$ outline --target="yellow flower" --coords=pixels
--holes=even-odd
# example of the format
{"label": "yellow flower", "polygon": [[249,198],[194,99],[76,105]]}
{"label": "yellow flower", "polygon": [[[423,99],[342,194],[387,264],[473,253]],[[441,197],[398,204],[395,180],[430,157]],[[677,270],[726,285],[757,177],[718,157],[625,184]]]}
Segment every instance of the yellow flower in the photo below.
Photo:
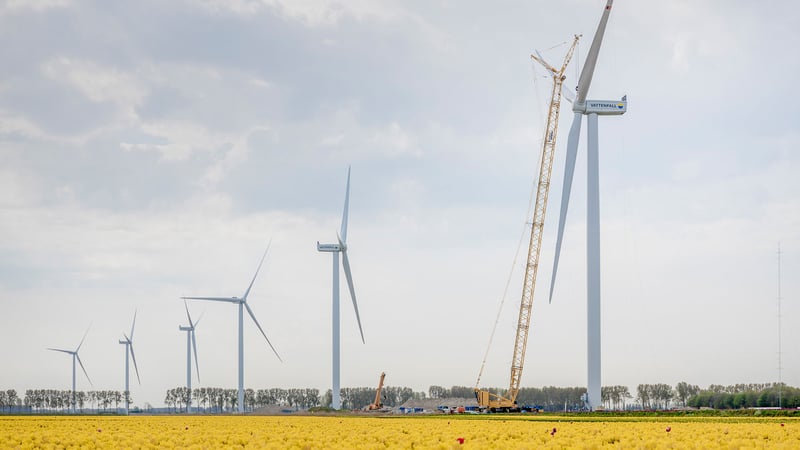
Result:
{"label": "yellow flower", "polygon": [[0,416],[0,448],[29,449],[40,448],[111,449],[140,448],[153,449],[170,448],[193,449],[241,448],[308,449],[394,448],[405,449],[491,449],[558,448],[595,449],[772,448],[800,448],[800,420],[792,418],[775,419],[737,418],[649,418],[572,416],[564,417],[544,415],[496,416],[387,416],[377,417],[343,416],[197,416],[96,417],[92,416]]}

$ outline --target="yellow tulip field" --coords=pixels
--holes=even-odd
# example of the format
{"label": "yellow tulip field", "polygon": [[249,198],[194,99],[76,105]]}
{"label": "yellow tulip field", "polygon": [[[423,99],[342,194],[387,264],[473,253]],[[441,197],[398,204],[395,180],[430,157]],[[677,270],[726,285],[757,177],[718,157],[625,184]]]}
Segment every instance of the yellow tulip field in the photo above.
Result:
{"label": "yellow tulip field", "polygon": [[0,449],[90,449],[161,448],[200,449],[237,448],[310,449],[364,448],[369,449],[402,448],[465,449],[469,448],[528,449],[548,448],[561,449],[759,449],[763,448],[800,449],[800,420],[793,418],[692,418],[678,417],[644,418],[529,416],[383,416],[373,417],[351,416],[143,416],[139,417],[97,416],[0,416]]}

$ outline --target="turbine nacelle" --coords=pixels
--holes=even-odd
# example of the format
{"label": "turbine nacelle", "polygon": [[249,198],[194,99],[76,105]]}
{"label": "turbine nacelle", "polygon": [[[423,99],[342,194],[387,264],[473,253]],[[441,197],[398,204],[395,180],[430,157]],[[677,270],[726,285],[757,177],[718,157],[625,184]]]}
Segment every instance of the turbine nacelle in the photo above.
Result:
{"label": "turbine nacelle", "polygon": [[623,115],[627,110],[627,96],[623,96],[621,100],[586,100],[585,102],[580,104],[574,103],[572,108],[574,112],[578,112],[584,114],[611,115]]}
{"label": "turbine nacelle", "polygon": [[317,250],[321,252],[340,252],[346,250],[346,246],[347,245],[343,246],[337,243],[335,244],[320,244],[318,240],[317,245]]}

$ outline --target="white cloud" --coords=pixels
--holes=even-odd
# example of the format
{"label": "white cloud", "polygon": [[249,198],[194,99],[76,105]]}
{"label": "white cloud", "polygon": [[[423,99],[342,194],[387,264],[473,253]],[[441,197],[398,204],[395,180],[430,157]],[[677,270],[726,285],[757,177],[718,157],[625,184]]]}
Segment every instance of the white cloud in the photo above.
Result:
{"label": "white cloud", "polygon": [[116,104],[127,118],[136,120],[137,116],[135,110],[141,103],[149,91],[136,75],[111,67],[103,66],[95,62],[86,60],[78,60],[62,57],[54,60],[47,61],[43,66],[44,73],[53,80],[67,83],[79,91],[92,101],[97,102],[110,102]]}
{"label": "white cloud", "polygon": [[42,130],[33,122],[23,117],[17,116],[7,111],[0,110],[0,135],[18,135],[26,138],[41,139],[46,137],[46,133]]}
{"label": "white cloud", "polygon": [[259,78],[251,78],[250,83],[254,86],[260,88],[270,88],[274,86],[274,84],[266,80]]}
{"label": "white cloud", "polygon": [[0,6],[0,15],[12,13],[20,13],[26,11],[42,12],[56,8],[61,8],[69,6],[72,4],[72,0],[5,0]]}
{"label": "white cloud", "polygon": [[41,197],[40,188],[36,182],[34,177],[30,173],[26,173],[18,169],[4,168],[0,168],[0,209],[5,208],[16,208],[26,206],[30,204],[38,202]]}
{"label": "white cloud", "polygon": [[310,140],[313,147],[322,147],[325,151],[332,150],[341,155],[346,155],[351,158],[357,157],[376,158],[386,157],[391,158],[411,157],[416,158],[422,156],[422,149],[418,146],[416,133],[407,129],[396,120],[384,125],[372,125],[368,126],[362,123],[361,115],[364,113],[357,102],[353,101],[334,111],[329,111],[309,122],[291,125],[289,132],[280,133],[285,139],[297,139],[306,141]]}
{"label": "white cloud", "polygon": [[142,102],[148,93],[147,88],[136,75],[111,67],[107,67],[88,60],[78,60],[62,57],[43,63],[43,72],[54,81],[67,84],[80,92],[93,102],[102,103],[106,102],[115,104],[118,108],[122,119],[126,121],[134,121],[138,119],[136,109]]}
{"label": "white cloud", "polygon": [[[670,47],[670,64],[673,70],[682,75],[686,75],[693,69],[701,72],[709,69],[707,62],[713,59],[747,55],[743,50],[748,44],[748,34],[752,32],[746,16],[752,13],[739,5],[715,4],[711,2],[704,3],[675,1],[650,5],[640,4],[635,7],[647,12],[647,17],[643,20],[658,20],[658,24],[652,24],[665,30],[655,34]],[[719,7],[728,7],[728,14],[724,15],[719,14]],[[736,17],[735,22],[730,19]]]}
{"label": "white cloud", "polygon": [[388,155],[397,156],[401,155],[422,156],[421,150],[417,147],[413,141],[413,136],[408,133],[396,122],[392,122],[387,127],[375,131],[370,141],[377,151]]}
{"label": "white cloud", "polygon": [[672,52],[671,63],[672,69],[679,73],[684,75],[688,74],[690,69],[689,54],[690,38],[676,34],[675,36],[671,36],[669,39],[672,45]]}
{"label": "white cloud", "polygon": [[395,198],[394,201],[404,205],[412,207],[421,203],[420,201],[427,191],[423,181],[416,178],[408,177],[395,180],[390,187],[390,191]]}
{"label": "white cloud", "polygon": [[390,20],[408,16],[407,12],[396,3],[378,0],[273,0],[191,0],[211,13],[227,12],[242,15],[252,15],[267,11],[273,11],[287,19],[296,20],[308,26],[332,25],[337,23],[344,18],[353,18],[360,21],[369,19]]}
{"label": "white cloud", "polygon": [[262,131],[269,131],[269,127],[257,126],[237,136],[230,144],[229,148],[219,160],[218,160],[210,167],[206,171],[203,178],[207,185],[213,186],[223,180],[226,175],[240,164],[244,163],[247,159],[250,149],[248,145],[248,141],[252,133]]}
{"label": "white cloud", "polygon": [[79,134],[54,133],[47,131],[34,121],[12,112],[0,109],[0,139],[5,139],[12,141],[17,139],[28,142],[53,144],[54,143],[75,146],[85,145],[91,139],[109,130],[109,127],[98,127]]}
{"label": "white cloud", "polygon": [[220,147],[230,143],[233,138],[229,135],[212,132],[200,124],[191,122],[179,121],[161,121],[159,122],[145,123],[141,124],[141,130],[151,137],[166,141],[165,143],[152,144],[132,143],[124,142],[120,144],[121,148],[130,151],[158,151],[164,161],[176,162],[188,160],[195,151],[218,151]]}

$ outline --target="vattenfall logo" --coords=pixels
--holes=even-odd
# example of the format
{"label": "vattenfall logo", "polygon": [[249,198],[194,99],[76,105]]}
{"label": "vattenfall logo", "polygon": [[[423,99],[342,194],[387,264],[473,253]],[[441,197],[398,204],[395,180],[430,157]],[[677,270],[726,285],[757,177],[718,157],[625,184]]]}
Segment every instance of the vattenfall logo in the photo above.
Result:
{"label": "vattenfall logo", "polygon": [[593,108],[606,108],[619,109],[623,109],[624,107],[624,103],[592,103],[589,105]]}

